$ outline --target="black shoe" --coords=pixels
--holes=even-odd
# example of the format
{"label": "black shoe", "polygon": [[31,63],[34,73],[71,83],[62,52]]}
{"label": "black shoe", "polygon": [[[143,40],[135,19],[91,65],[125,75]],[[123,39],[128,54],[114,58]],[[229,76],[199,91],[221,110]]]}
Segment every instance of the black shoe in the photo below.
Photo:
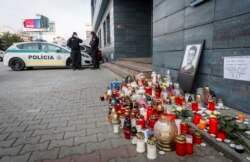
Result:
{"label": "black shoe", "polygon": [[94,67],[92,67],[91,70],[96,70],[96,68]]}
{"label": "black shoe", "polygon": [[76,71],[76,69],[73,69],[73,71]]}

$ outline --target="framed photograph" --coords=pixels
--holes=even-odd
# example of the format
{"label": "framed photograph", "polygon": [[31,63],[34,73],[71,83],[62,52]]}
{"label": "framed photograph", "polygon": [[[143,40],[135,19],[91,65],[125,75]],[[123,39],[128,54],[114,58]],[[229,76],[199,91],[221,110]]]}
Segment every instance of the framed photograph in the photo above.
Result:
{"label": "framed photograph", "polygon": [[181,66],[180,72],[183,73],[193,75],[195,75],[195,73],[197,69],[200,57],[201,52],[203,47],[204,41],[203,41],[192,44],[187,44],[185,50],[185,52]]}
{"label": "framed photograph", "polygon": [[203,40],[201,41],[197,41],[188,43],[186,46],[184,55],[182,63],[180,68],[180,72],[178,76],[178,81],[185,93],[187,93],[191,92],[193,84],[195,77],[196,72],[199,64],[200,56],[202,52],[203,46],[205,41]]}

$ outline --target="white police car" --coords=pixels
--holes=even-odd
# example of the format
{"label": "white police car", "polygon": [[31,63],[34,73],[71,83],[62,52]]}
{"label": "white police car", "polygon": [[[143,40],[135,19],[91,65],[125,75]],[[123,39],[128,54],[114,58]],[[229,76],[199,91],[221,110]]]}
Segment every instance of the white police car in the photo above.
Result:
{"label": "white police car", "polygon": [[[70,50],[64,47],[60,46],[56,44],[45,42],[24,42],[20,43],[16,43],[9,47],[6,51],[4,58],[4,65],[11,67],[12,70],[19,71],[23,70],[24,68],[41,67],[69,67],[71,63],[70,52]],[[92,63],[92,58],[86,53],[81,52],[82,60],[82,65],[91,65]]]}

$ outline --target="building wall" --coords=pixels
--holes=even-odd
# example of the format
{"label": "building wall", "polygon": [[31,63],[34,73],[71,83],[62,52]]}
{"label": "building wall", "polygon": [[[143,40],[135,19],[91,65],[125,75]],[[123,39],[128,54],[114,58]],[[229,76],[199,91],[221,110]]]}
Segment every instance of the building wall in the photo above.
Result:
{"label": "building wall", "polygon": [[250,82],[244,81],[238,81],[226,79],[223,79],[223,56],[241,56],[250,55],[250,0],[244,0],[239,1],[233,0],[210,0],[196,7],[190,7],[189,5],[192,0],[154,0],[153,5],[153,62],[154,70],[163,74],[169,69],[170,69],[176,81],[184,54],[185,45],[190,41],[205,40],[205,44],[203,52],[201,56],[196,77],[194,82],[193,93],[197,87],[201,87],[208,85],[214,90],[218,97],[224,98],[224,104],[249,113],[250,113],[249,101],[250,97]]}
{"label": "building wall", "polygon": [[152,15],[152,0],[114,0],[114,16],[115,50],[115,58],[142,57],[151,57],[152,53],[151,37],[152,35],[151,29]]}
{"label": "building wall", "polygon": [[[99,26],[98,25],[97,33],[101,31],[101,37],[98,39],[102,39],[100,41],[99,47],[101,51],[102,49],[103,54],[108,58],[110,58],[112,54],[113,54],[115,49],[114,48],[114,43],[115,45],[114,38],[114,15],[113,4],[113,0],[110,0],[108,5],[102,17],[102,19]],[[105,22],[108,15],[109,14],[110,16],[110,43],[109,43],[105,45],[104,42],[104,34],[103,23]]]}

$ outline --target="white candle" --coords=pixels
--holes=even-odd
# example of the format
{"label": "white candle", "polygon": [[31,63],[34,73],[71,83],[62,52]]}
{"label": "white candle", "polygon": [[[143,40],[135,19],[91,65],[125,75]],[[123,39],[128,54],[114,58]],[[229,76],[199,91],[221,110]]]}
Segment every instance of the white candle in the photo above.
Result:
{"label": "white candle", "polygon": [[119,133],[119,124],[113,124],[113,129],[114,133],[117,133],[115,134]]}
{"label": "white candle", "polygon": [[144,139],[137,139],[137,143],[136,150],[138,153],[144,153],[145,151],[145,144]]}
{"label": "white candle", "polygon": [[152,145],[147,143],[147,158],[151,160],[158,158],[157,157],[157,151],[155,143],[154,145]]}
{"label": "white candle", "polygon": [[123,130],[125,118],[121,118],[120,121],[121,119],[120,128],[122,128]]}
{"label": "white candle", "polygon": [[132,118],[131,121],[131,125],[132,127],[136,127],[137,123],[137,122],[136,118]]}
{"label": "white candle", "polygon": [[131,140],[132,144],[137,144],[137,137],[136,136],[132,136],[132,142]]}

